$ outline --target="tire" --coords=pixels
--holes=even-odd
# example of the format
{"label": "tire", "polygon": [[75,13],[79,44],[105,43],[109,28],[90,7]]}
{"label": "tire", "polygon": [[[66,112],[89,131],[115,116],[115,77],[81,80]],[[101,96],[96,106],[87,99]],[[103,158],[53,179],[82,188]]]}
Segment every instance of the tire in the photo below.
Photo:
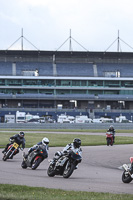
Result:
{"label": "tire", "polygon": [[12,152],[9,151],[7,155],[5,152],[5,155],[3,157],[3,161],[5,161],[10,158],[8,157],[10,156]]}
{"label": "tire", "polygon": [[21,165],[22,168],[25,169],[27,168],[27,166],[24,160]]}
{"label": "tire", "polygon": [[34,158],[32,165],[31,169],[32,167],[32,170],[35,170],[39,165],[42,161],[42,158],[38,158],[36,161]]}
{"label": "tire", "polygon": [[122,179],[123,183],[130,183],[132,180],[131,176],[129,174],[125,174],[126,172],[125,170],[122,175]]}
{"label": "tire", "polygon": [[110,140],[111,139],[107,138],[107,146],[111,145],[110,144]]}
{"label": "tire", "polygon": [[55,176],[55,172],[52,164],[50,164],[47,171],[48,176],[53,177]]}
{"label": "tire", "polygon": [[3,157],[3,161],[6,161],[7,160],[7,156],[5,154]]}
{"label": "tire", "polygon": [[75,168],[75,165],[72,164],[72,166],[69,161],[66,163],[66,164],[63,174],[64,179],[65,178],[69,178],[73,172]]}

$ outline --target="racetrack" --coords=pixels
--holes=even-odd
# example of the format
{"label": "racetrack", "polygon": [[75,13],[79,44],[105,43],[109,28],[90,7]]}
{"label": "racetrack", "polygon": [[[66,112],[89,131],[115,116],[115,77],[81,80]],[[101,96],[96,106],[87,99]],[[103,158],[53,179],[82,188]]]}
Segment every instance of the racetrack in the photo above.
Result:
{"label": "racetrack", "polygon": [[94,146],[82,147],[83,153],[83,159],[81,164],[80,162],[78,169],[73,172],[72,176],[68,179],[64,179],[63,177],[59,176],[52,177],[48,177],[47,173],[48,163],[48,159],[51,159],[56,151],[63,148],[57,148],[51,147],[49,151],[49,158],[44,161],[40,165],[35,171],[30,169],[31,168],[25,169],[21,169],[22,156],[22,152],[15,156],[13,160],[2,161],[3,154],[1,153],[2,149],[0,149],[0,183],[9,184],[25,185],[30,186],[41,187],[62,189],[69,190],[75,190],[92,192],[99,192],[120,193],[124,193],[133,194],[133,182],[128,184],[124,184],[121,180],[122,172],[124,172],[118,168],[124,163],[129,163],[129,157],[132,156],[133,145],[116,145],[112,146]]}

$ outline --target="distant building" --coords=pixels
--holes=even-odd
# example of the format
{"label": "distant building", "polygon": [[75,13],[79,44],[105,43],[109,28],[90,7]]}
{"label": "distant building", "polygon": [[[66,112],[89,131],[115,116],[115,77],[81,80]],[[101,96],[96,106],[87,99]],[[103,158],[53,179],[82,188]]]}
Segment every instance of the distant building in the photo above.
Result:
{"label": "distant building", "polygon": [[42,108],[55,109],[59,107],[59,105],[64,109],[73,109],[75,112],[75,108],[88,110],[99,109],[104,109],[108,108],[113,109],[133,109],[133,53],[109,52],[86,52],[64,51],[22,51],[10,50],[6,51],[2,50],[0,52],[0,108],[6,110],[6,109],[13,108],[17,110],[20,108],[35,109]]}

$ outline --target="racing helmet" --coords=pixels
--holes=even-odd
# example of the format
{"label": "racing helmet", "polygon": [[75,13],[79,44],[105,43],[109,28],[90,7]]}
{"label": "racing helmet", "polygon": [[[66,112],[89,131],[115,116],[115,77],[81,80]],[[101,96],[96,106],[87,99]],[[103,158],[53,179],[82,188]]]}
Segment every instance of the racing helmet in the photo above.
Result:
{"label": "racing helmet", "polygon": [[112,125],[110,125],[110,129],[113,130],[114,128],[114,126]]}
{"label": "racing helmet", "polygon": [[81,140],[79,138],[75,138],[73,141],[73,144],[75,148],[79,148],[81,145]]}
{"label": "racing helmet", "polygon": [[45,145],[49,144],[49,139],[45,137],[42,139],[42,144]]}
{"label": "racing helmet", "polygon": [[20,137],[24,137],[24,135],[25,135],[23,131],[22,131],[19,133]]}

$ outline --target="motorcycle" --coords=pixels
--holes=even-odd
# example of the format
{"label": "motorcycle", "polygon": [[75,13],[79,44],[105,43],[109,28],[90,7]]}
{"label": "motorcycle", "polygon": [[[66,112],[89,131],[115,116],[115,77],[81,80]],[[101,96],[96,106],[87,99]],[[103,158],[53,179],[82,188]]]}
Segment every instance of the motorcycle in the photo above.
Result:
{"label": "motorcycle", "polygon": [[47,152],[46,147],[42,146],[44,145],[39,145],[36,149],[31,152],[27,157],[24,152],[23,155],[23,160],[21,166],[24,170],[25,169],[28,167],[29,167],[33,170],[35,170],[40,164],[44,159],[48,157],[48,153]]}
{"label": "motorcycle", "polygon": [[113,139],[113,133],[111,132],[106,132],[106,133],[107,146],[111,145],[112,147],[114,142]]}
{"label": "motorcycle", "polygon": [[17,151],[18,153],[19,148],[22,149],[18,146],[20,145],[15,142],[11,143],[13,144],[10,144],[6,151],[4,153],[3,157],[3,161],[6,161],[8,159],[12,159],[15,154],[16,156]]}
{"label": "motorcycle", "polygon": [[69,178],[72,174],[73,172],[76,168],[77,164],[81,162],[82,161],[82,157],[79,154],[77,150],[71,150],[65,153],[54,162],[52,159],[50,162],[50,164],[47,171],[48,176],[53,177],[56,175],[60,175],[64,177],[65,178]]}
{"label": "motorcycle", "polygon": [[133,173],[132,175],[130,168],[131,170],[131,165],[133,165],[133,157],[130,157],[130,162],[132,163],[128,166],[127,164],[123,164],[123,166],[122,166],[124,170],[123,174],[122,175],[122,179],[123,183],[130,183],[133,179]]}

